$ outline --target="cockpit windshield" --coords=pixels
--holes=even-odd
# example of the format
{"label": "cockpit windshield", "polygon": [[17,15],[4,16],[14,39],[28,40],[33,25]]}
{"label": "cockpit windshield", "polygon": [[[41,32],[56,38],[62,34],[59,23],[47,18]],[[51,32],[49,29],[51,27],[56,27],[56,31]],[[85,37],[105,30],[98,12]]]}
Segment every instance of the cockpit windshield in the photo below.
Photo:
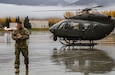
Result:
{"label": "cockpit windshield", "polygon": [[53,25],[50,29],[53,29],[51,28],[56,29],[57,29],[63,21],[61,21]]}

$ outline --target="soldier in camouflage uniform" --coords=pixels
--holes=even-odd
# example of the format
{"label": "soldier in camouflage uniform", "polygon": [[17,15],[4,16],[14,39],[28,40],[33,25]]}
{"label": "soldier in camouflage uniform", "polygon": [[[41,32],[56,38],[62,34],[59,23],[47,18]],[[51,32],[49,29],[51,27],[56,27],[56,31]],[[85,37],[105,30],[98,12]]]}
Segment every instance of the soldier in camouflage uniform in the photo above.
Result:
{"label": "soldier in camouflage uniform", "polygon": [[27,29],[23,27],[22,22],[18,22],[17,25],[17,29],[13,31],[12,35],[12,39],[15,40],[15,64],[16,72],[19,72],[20,58],[20,54],[21,52],[24,57],[24,62],[26,66],[26,69],[28,69],[29,60],[28,55],[28,46],[26,42],[27,39],[29,39],[29,33]]}

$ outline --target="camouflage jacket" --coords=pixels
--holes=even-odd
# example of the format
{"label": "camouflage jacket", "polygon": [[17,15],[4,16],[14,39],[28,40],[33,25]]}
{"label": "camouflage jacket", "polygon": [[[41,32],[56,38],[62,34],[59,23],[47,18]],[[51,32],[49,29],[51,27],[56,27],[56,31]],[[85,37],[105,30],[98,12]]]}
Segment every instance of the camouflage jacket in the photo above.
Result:
{"label": "camouflage jacket", "polygon": [[[22,28],[24,29],[18,30],[18,29],[13,31],[12,35],[12,39],[16,41],[16,42],[15,46],[19,47],[23,47],[27,46],[26,40],[29,39],[29,32],[26,28]],[[19,34],[19,32],[22,36],[22,38],[20,39],[17,38],[17,34]]]}

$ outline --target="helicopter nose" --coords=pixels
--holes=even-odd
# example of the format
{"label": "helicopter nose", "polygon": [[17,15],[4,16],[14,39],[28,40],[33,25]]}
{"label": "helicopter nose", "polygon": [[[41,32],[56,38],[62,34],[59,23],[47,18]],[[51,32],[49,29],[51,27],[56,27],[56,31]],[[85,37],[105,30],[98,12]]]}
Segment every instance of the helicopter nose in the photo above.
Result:
{"label": "helicopter nose", "polygon": [[54,33],[55,29],[51,28],[50,27],[50,32],[53,33]]}
{"label": "helicopter nose", "polygon": [[51,33],[55,33],[55,32],[57,29],[57,24],[54,24],[54,25],[50,27],[50,31]]}

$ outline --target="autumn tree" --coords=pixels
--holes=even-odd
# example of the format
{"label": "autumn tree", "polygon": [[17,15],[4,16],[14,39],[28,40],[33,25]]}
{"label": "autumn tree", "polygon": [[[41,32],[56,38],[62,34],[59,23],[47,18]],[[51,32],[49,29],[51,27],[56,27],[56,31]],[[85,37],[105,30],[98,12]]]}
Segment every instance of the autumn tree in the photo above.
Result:
{"label": "autumn tree", "polygon": [[107,11],[103,11],[100,13],[110,16],[115,17],[115,10],[111,10]]}
{"label": "autumn tree", "polygon": [[109,15],[113,17],[115,17],[115,11],[114,10],[110,10],[112,11],[109,11]]}
{"label": "autumn tree", "polygon": [[11,22],[14,23],[16,22],[16,18],[10,18]]}
{"label": "autumn tree", "polygon": [[67,11],[64,13],[64,17],[67,18],[74,16],[74,13],[69,11]]}
{"label": "autumn tree", "polygon": [[57,18],[49,18],[48,20],[49,24],[49,28],[50,27],[56,23],[62,20],[63,19]]}
{"label": "autumn tree", "polygon": [[0,18],[0,23],[1,27],[3,27],[6,20],[5,18]]}

